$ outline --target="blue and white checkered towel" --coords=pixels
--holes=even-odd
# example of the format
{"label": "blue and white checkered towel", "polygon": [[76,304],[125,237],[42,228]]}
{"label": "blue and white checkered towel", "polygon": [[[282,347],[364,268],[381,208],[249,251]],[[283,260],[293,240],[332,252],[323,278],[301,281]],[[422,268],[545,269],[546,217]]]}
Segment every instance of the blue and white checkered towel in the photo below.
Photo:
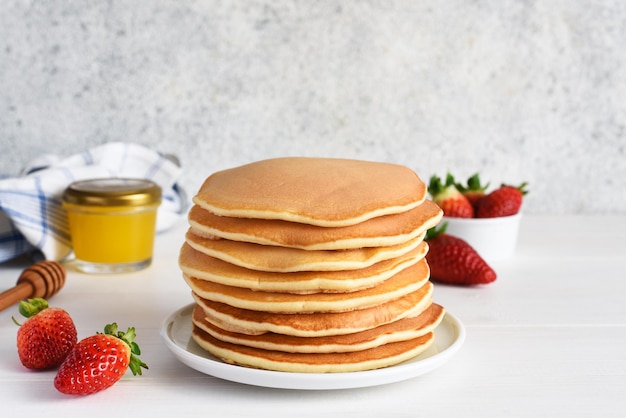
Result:
{"label": "blue and white checkered towel", "polygon": [[184,194],[176,182],[182,168],[166,156],[138,144],[114,142],[99,146],[65,158],[52,155],[45,155],[31,162],[23,171],[23,175],[16,178],[0,179],[0,263],[25,253],[40,251],[47,260],[62,260],[71,254],[71,244],[66,214],[61,205],[62,193],[71,182],[85,179],[109,177],[121,177],[142,178],[152,180],[162,188],[163,198],[157,214],[157,231],[163,231],[174,225],[184,214],[187,205]]}

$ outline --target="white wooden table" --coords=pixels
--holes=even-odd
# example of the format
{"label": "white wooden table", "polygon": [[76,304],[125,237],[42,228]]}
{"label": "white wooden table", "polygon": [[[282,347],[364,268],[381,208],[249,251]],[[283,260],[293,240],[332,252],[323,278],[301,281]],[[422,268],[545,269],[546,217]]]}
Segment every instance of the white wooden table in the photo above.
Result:
{"label": "white wooden table", "polygon": [[[499,276],[495,283],[481,288],[464,288],[436,285],[434,298],[462,321],[468,334],[461,350],[443,366],[423,376],[386,385],[356,389],[303,391],[265,388],[226,381],[199,372],[184,365],[166,347],[160,335],[161,323],[169,314],[192,301],[177,265],[177,255],[186,227],[185,223],[157,237],[154,265],[139,273],[110,276],[83,275],[70,270],[65,288],[51,300],[51,305],[62,306],[73,315],[81,338],[101,329],[108,322],[117,321],[121,327],[136,326],[143,359],[151,367],[141,378],[129,374],[112,388],[88,397],[70,397],[59,394],[52,385],[54,371],[34,372],[23,369],[17,357],[15,345],[16,328],[10,317],[18,312],[14,307],[0,313],[0,406],[3,417],[15,416],[19,412],[51,417],[123,415],[157,416],[308,417],[540,417],[626,417],[626,216],[526,216],[522,221],[518,249],[513,259],[493,264]],[[0,266],[0,291],[12,286],[24,266],[14,262]]]}

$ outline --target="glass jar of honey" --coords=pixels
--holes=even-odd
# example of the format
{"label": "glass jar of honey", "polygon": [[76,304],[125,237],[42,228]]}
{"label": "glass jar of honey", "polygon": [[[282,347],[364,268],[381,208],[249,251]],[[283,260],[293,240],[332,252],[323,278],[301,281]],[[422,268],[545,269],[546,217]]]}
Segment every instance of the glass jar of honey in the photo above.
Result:
{"label": "glass jar of honey", "polygon": [[115,273],[135,271],[145,268],[151,264],[156,227],[157,209],[161,202],[161,189],[156,183],[147,180],[124,178],[106,178],[80,181],[72,183],[64,191],[62,203],[67,212],[73,250],[76,258],[74,264],[78,270],[89,273]]}

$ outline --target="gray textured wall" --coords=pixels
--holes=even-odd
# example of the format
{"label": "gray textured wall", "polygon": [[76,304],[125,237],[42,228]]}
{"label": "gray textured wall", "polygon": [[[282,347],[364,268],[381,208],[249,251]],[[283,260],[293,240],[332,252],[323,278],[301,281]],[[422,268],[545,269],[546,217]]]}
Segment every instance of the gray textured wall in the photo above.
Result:
{"label": "gray textured wall", "polygon": [[415,169],[425,180],[433,173],[443,175],[449,169],[463,179],[477,170],[494,183],[529,181],[531,190],[525,210],[532,213],[626,213],[625,117],[626,113],[626,2],[621,0],[523,1],[414,0],[378,1],[205,1],[179,0],[69,1],[3,1],[0,10],[0,173],[15,175],[23,164],[43,153],[71,154],[89,146],[115,140],[133,140],[179,156],[185,169],[181,182],[192,194],[206,176],[213,171],[259,159],[282,155],[336,156],[397,162]]}

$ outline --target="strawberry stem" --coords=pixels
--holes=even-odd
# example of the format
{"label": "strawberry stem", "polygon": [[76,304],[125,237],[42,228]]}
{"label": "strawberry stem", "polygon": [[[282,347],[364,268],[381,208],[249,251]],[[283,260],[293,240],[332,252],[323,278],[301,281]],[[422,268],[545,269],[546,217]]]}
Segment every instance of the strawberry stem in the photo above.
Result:
{"label": "strawberry stem", "polygon": [[129,364],[129,367],[133,375],[142,375],[142,368],[148,369],[147,364],[140,360],[138,356],[142,353],[138,345],[134,340],[136,336],[136,331],[134,327],[129,327],[126,332],[119,331],[117,323],[107,324],[104,328],[104,334],[105,334],[117,337],[129,346],[131,353]]}
{"label": "strawberry stem", "polygon": [[516,188],[525,196],[529,191],[525,188],[529,185],[528,184],[527,182],[523,182]]}
{"label": "strawberry stem", "polygon": [[37,314],[45,309],[49,306],[47,301],[42,298],[33,298],[26,300],[20,301],[18,309],[21,315],[27,318],[29,318]]}
{"label": "strawberry stem", "polygon": [[463,193],[470,192],[485,192],[489,185],[489,183],[483,185],[480,180],[479,173],[476,173],[468,178],[466,185],[459,183],[456,184],[457,189]]}
{"label": "strawberry stem", "polygon": [[[18,306],[18,310],[22,316],[26,318],[30,318],[36,315],[45,309],[49,307],[48,303],[45,299],[41,298],[31,298],[33,299],[21,300]],[[12,321],[18,326],[22,325],[16,318],[12,316]]]}
{"label": "strawberry stem", "polygon": [[441,178],[436,175],[431,176],[429,181],[428,192],[433,196],[440,195],[448,190],[449,190],[450,186],[454,186],[456,188],[455,180],[452,174],[448,172],[446,176],[445,183],[443,182]]}
{"label": "strawberry stem", "polygon": [[448,222],[443,222],[443,223],[428,230],[424,239],[426,241],[432,240],[438,236],[443,235],[446,231],[448,224]]}

